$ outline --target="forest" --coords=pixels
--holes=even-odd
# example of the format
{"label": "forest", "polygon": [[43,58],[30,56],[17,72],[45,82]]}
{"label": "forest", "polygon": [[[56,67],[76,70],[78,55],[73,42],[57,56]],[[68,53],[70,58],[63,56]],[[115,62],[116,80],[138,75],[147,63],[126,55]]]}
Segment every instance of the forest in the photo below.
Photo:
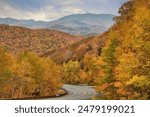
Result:
{"label": "forest", "polygon": [[[43,53],[42,57],[33,51],[31,52],[26,51],[17,53],[12,53],[9,49],[5,47],[1,44],[0,49],[0,98],[4,99],[6,98],[10,99],[17,98],[38,97],[43,96],[52,96],[60,93],[60,89],[64,84],[87,84],[91,86],[96,86],[96,90],[99,95],[92,98],[94,99],[107,100],[134,100],[139,99],[145,100],[150,99],[150,0],[130,0],[123,4],[119,10],[120,16],[114,17],[114,19],[116,22],[108,31],[103,34],[99,36],[95,36],[81,40],[55,50],[50,56],[51,52],[47,52],[45,57],[44,54],[46,53]],[[3,37],[1,35],[0,41]],[[64,53],[68,53],[65,56]]]}

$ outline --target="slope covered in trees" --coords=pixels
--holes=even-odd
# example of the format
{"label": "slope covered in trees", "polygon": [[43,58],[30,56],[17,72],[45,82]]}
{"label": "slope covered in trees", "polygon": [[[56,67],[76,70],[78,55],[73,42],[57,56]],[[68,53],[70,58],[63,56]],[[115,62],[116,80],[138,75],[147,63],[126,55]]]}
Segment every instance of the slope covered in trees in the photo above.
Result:
{"label": "slope covered in trees", "polygon": [[105,80],[103,81],[105,82],[100,82],[100,86],[98,87],[98,91],[103,93],[104,99],[150,99],[150,18],[149,20],[150,14],[150,0],[131,0],[126,3],[120,8],[119,12],[121,16],[115,18],[117,22],[112,28],[110,32],[110,37],[103,50],[101,58],[103,62],[102,67],[103,65],[102,70],[105,74],[100,78]]}
{"label": "slope covered in trees", "polygon": [[55,62],[59,63],[68,62],[70,60],[76,60],[81,61],[84,57],[85,55],[89,54],[95,56],[99,55],[101,54],[101,50],[104,44],[105,40],[107,40],[107,32],[101,35],[89,37],[78,41],[74,43],[69,45],[62,48],[57,49],[52,52],[48,52],[42,55],[45,56],[52,58]]}
{"label": "slope covered in trees", "polygon": [[66,33],[54,30],[42,29],[31,29],[14,26],[2,25],[0,25],[0,45],[3,46],[8,47],[6,48],[10,50],[14,53],[22,52],[25,50],[31,51],[39,55],[46,53],[50,51],[52,51],[59,48],[69,45],[83,38],[79,36],[73,36]]}

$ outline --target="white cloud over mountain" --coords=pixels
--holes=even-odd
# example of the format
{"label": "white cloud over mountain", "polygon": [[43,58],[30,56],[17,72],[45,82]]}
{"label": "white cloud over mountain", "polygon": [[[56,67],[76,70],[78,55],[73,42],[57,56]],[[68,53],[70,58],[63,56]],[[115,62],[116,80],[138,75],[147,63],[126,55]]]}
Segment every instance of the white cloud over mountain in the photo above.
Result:
{"label": "white cloud over mountain", "polygon": [[45,20],[45,21],[57,19],[64,16],[72,14],[77,14],[91,12],[89,13],[102,14],[112,14],[116,15],[119,7],[120,7],[122,3],[123,3],[128,0],[0,0],[0,17],[2,18],[9,17],[19,19],[28,19],[41,20]]}

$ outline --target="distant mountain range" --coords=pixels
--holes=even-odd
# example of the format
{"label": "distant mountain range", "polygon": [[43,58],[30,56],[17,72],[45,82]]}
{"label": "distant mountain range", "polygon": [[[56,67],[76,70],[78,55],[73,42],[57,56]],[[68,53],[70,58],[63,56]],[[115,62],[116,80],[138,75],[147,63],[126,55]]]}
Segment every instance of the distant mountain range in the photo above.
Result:
{"label": "distant mountain range", "polygon": [[41,28],[51,29],[58,30],[72,34],[79,35],[89,35],[98,34],[107,31],[111,26],[114,23],[113,18],[114,16],[110,14],[95,14],[88,13],[84,14],[76,14],[63,17],[57,20],[56,20],[49,22],[42,21],[26,20],[19,20],[11,18],[0,18],[0,24],[7,24],[13,26],[19,26],[36,29]]}
{"label": "distant mountain range", "polygon": [[4,24],[12,26],[18,26],[30,28],[36,29],[41,28],[45,28],[47,26],[48,22],[41,21],[29,20],[19,20],[11,18],[0,18],[0,24]]}

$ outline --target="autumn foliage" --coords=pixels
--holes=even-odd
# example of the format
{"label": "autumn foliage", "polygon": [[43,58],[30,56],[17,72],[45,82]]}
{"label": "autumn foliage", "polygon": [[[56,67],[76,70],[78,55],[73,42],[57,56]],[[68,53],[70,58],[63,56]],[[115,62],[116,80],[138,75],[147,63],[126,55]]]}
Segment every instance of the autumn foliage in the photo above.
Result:
{"label": "autumn foliage", "polygon": [[86,83],[90,85],[98,85],[97,90],[99,96],[95,99],[150,99],[150,0],[130,0],[126,3],[119,9],[120,16],[113,18],[117,21],[112,28],[110,28],[105,37],[107,37],[104,45],[102,49],[100,54],[93,54],[92,49],[87,53],[86,52],[83,58],[75,61],[68,62],[65,66],[65,72],[64,70],[65,75],[64,80],[70,83]]}
{"label": "autumn foliage", "polygon": [[44,29],[31,29],[15,26],[1,25],[0,23],[0,45],[4,46],[12,52],[15,53],[20,53],[24,51],[25,50],[33,52],[37,54],[37,55],[41,55],[49,53],[55,50],[56,49],[61,48],[65,46],[69,45],[77,41],[82,39],[82,37],[80,36],[74,36],[60,31]]}
{"label": "autumn foliage", "polygon": [[[99,95],[94,99],[111,99],[115,100],[126,99],[150,99],[150,0],[130,0],[123,5],[119,10],[120,16],[115,17],[114,20],[117,22],[109,29],[110,30],[99,36],[90,37],[72,44],[66,40],[61,40],[61,38],[57,38],[60,44],[53,40],[49,39],[45,42],[41,37],[38,37],[42,35],[36,34],[36,33],[41,31],[36,30],[31,33],[31,35],[28,31],[28,35],[23,32],[24,38],[25,36],[27,40],[31,38],[40,41],[35,44],[33,43],[26,46],[30,49],[37,54],[27,52],[23,52],[14,55],[3,48],[0,48],[0,97],[3,98],[20,98],[53,95],[57,94],[58,89],[62,86],[61,82],[71,84],[86,84],[94,86],[97,86],[97,91]],[[6,31],[0,31],[4,33],[0,37],[1,45],[5,45],[6,41],[8,46],[14,44],[7,40],[1,40],[5,34],[9,40],[9,33]],[[45,30],[42,36],[48,39],[49,31]],[[41,51],[48,58],[42,57],[38,57],[38,55]],[[15,39],[17,37],[15,33],[11,29],[11,35],[15,35]],[[1,30],[6,29],[5,25]],[[50,34],[57,37],[57,34]],[[51,43],[54,41],[56,43]],[[46,46],[43,45],[46,43]],[[70,38],[73,36],[69,36]],[[17,39],[19,40],[19,36]],[[42,46],[38,45],[42,44]],[[14,46],[17,47],[18,45]]]}
{"label": "autumn foliage", "polygon": [[[109,36],[111,37],[110,38],[103,49],[103,53],[101,54],[105,54],[105,50],[107,53],[111,52],[111,54],[107,54],[103,56],[103,55],[101,57],[104,61],[104,65],[110,63],[108,66],[103,68],[102,70],[106,71],[104,76],[108,76],[109,80],[108,81],[103,83],[98,87],[98,91],[103,93],[102,94],[103,99],[150,99],[150,44],[150,18],[149,20],[150,14],[150,1],[148,0],[131,0],[126,3],[120,8],[119,12],[121,16],[115,18],[117,22],[116,23],[112,28],[110,32],[110,34],[114,34]],[[116,43],[112,43],[112,40],[114,40],[118,43],[116,46]],[[107,67],[109,68],[112,67],[108,71]]]}
{"label": "autumn foliage", "polygon": [[39,97],[48,96],[53,96],[57,94],[58,94],[59,89],[62,87],[62,83],[60,82],[61,76],[61,68],[60,66],[55,64],[51,59],[45,58],[41,58],[34,54],[33,53],[25,52],[16,56],[15,56],[11,54],[5,50],[4,49],[0,49],[0,87],[1,85],[0,92],[0,97],[4,99],[23,98]]}

